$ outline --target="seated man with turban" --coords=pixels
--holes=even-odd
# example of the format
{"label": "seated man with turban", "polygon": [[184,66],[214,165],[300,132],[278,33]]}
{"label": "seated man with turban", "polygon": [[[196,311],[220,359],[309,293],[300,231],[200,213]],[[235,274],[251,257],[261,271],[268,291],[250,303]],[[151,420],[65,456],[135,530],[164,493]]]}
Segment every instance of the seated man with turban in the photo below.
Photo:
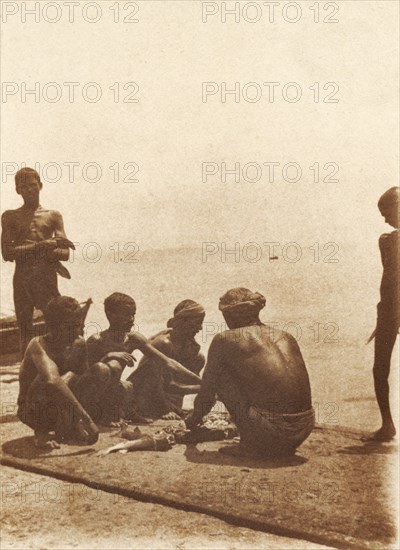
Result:
{"label": "seated man with turban", "polygon": [[271,329],[260,321],[259,312],[265,305],[265,298],[259,293],[254,293],[244,287],[229,290],[220,300],[219,308],[222,312],[229,329],[215,336],[210,346],[206,365],[199,392],[195,400],[193,413],[185,420],[189,429],[195,428],[215,404],[215,394],[224,403],[240,433],[240,444],[222,448],[221,452],[237,455],[254,454],[264,456],[291,454],[310,434],[314,426],[314,413],[311,403],[311,393],[308,374],[298,345],[294,337],[285,332]]}
{"label": "seated man with turban", "polygon": [[[182,413],[183,395],[197,393],[200,385],[188,385],[186,378],[178,373],[171,375],[161,369],[150,357],[143,357],[139,364],[137,370],[127,379],[133,384],[136,408],[139,414],[145,417],[171,419],[181,418]],[[149,343],[166,356],[178,362],[194,374],[198,375],[205,364],[205,357],[200,351],[200,346],[195,339],[195,335],[201,330],[205,315],[204,307],[191,300],[184,300],[177,305],[174,311],[174,315],[167,323],[167,328],[149,339]]]}

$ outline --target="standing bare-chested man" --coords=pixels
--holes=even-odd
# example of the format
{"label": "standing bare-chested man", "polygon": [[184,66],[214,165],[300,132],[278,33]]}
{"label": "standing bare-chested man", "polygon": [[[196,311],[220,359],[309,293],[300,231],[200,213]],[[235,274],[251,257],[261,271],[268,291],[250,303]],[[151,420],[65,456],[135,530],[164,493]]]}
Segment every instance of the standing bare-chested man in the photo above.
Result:
{"label": "standing bare-chested man", "polygon": [[215,336],[210,347],[199,393],[195,400],[193,414],[186,419],[187,428],[193,429],[214,406],[216,393],[228,410],[240,433],[240,445],[222,448],[222,452],[230,454],[260,454],[264,456],[291,453],[310,435],[314,425],[314,413],[311,403],[311,393],[308,374],[298,345],[294,337],[285,332],[271,329],[260,321],[259,312],[265,305],[265,299],[262,295],[243,288],[229,290],[220,300],[219,308],[222,312],[229,329]]}
{"label": "standing bare-chested man", "polygon": [[382,427],[371,436],[364,439],[371,441],[389,441],[394,438],[396,431],[391,413],[389,399],[389,384],[388,380],[390,371],[392,353],[396,340],[400,323],[400,234],[399,229],[400,207],[400,187],[392,187],[381,196],[378,203],[378,207],[386,222],[396,230],[380,236],[379,245],[383,267],[383,272],[380,289],[380,301],[378,305],[377,322],[375,334],[375,346],[373,376],[376,396],[382,419]]}
{"label": "standing bare-chested man", "polygon": [[19,209],[6,211],[2,216],[2,236],[1,243],[3,260],[8,261],[15,261],[16,265],[13,283],[15,311],[20,333],[20,346],[23,354],[30,339],[34,336],[32,319],[34,307],[43,312],[51,298],[59,296],[57,282],[57,273],[66,278],[70,278],[67,269],[61,265],[60,261],[67,261],[69,257],[69,248],[74,248],[73,244],[67,240],[64,230],[62,217],[59,212],[42,207],[39,202],[39,196],[42,185],[39,174],[33,169],[26,167],[18,171],[15,176],[16,192],[23,197],[24,204]]}

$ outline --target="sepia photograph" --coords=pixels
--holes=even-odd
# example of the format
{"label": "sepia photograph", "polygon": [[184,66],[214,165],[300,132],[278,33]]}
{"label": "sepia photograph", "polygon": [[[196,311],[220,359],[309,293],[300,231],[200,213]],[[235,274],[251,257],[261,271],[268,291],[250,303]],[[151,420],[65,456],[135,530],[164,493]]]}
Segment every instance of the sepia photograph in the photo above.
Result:
{"label": "sepia photograph", "polygon": [[1,179],[0,424],[1,550],[396,550],[399,546],[399,330],[400,326],[399,41],[400,4],[395,0],[1,0],[1,36]]}

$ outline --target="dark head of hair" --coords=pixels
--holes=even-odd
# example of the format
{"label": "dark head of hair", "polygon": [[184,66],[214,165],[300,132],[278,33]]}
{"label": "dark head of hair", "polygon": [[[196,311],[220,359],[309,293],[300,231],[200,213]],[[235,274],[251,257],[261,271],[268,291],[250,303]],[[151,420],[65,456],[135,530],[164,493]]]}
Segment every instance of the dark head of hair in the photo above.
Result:
{"label": "dark head of hair", "polygon": [[238,303],[250,301],[254,298],[254,293],[248,289],[243,287],[238,287],[228,291],[220,298],[220,302],[221,306],[227,306],[234,305]]}
{"label": "dark head of hair", "polygon": [[34,176],[37,181],[41,189],[43,185],[41,181],[39,173],[35,170],[31,168],[27,167],[24,167],[17,171],[15,175],[15,185],[17,192],[20,185],[25,182],[27,177],[32,176]]}
{"label": "dark head of hair", "polygon": [[136,304],[134,299],[128,295],[119,292],[115,292],[107,297],[104,301],[104,305],[105,313],[117,313],[121,308],[128,309],[128,308],[132,310],[132,312],[136,312]]}
{"label": "dark head of hair", "polygon": [[399,206],[400,202],[400,188],[395,186],[387,190],[380,198],[378,202],[378,207],[380,211],[385,210],[389,207],[389,208],[396,205]]}
{"label": "dark head of hair", "polygon": [[246,288],[242,287],[238,287],[228,291],[220,298],[219,307],[230,328],[234,328],[248,325],[259,321],[259,313],[265,306],[266,301],[264,296],[257,292],[253,292]]}
{"label": "dark head of hair", "polygon": [[173,313],[176,315],[181,311],[184,309],[185,309],[190,306],[194,306],[198,305],[195,301],[188,299],[181,301],[175,308]]}
{"label": "dark head of hair", "polygon": [[79,302],[74,298],[66,296],[57,296],[49,301],[44,313],[46,322],[50,326],[59,326],[64,323],[67,323],[81,315],[81,308]]}

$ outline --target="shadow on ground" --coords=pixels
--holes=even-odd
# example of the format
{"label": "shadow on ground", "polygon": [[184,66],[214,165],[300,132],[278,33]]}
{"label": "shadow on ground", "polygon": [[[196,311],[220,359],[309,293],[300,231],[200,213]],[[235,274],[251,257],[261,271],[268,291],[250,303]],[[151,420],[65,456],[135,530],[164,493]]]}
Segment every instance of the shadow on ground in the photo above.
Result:
{"label": "shadow on ground", "polygon": [[38,449],[34,444],[34,440],[33,436],[26,436],[5,442],[2,446],[3,453],[21,459],[51,459],[63,457],[71,457],[91,454],[95,453],[95,449],[90,447],[85,446],[73,445],[80,448],[67,453],[59,451],[65,451],[69,446],[63,444],[62,449],[54,451],[53,449]]}
{"label": "shadow on ground", "polygon": [[337,450],[338,454],[348,454],[365,455],[378,454],[383,455],[398,454],[398,446],[391,444],[376,442],[363,442],[362,444],[358,445],[347,446]]}
{"label": "shadow on ground", "polygon": [[222,454],[217,450],[199,450],[196,444],[186,445],[186,449],[184,455],[188,462],[199,464],[205,464],[221,466],[237,466],[241,467],[246,466],[253,468],[272,469],[299,466],[307,462],[307,459],[302,456],[294,455],[286,457],[272,458],[235,457],[230,457]]}
{"label": "shadow on ground", "polygon": [[[393,545],[396,533],[396,519],[389,514],[390,504],[387,496],[392,477],[389,472],[397,466],[397,447],[392,444],[362,443],[361,435],[343,430],[317,428],[294,455],[284,458],[264,459],[230,456],[219,453],[219,448],[231,443],[219,441],[186,445],[176,445],[166,452],[146,451],[125,454],[115,453],[100,458],[95,453],[121,441],[116,430],[102,432],[98,441],[92,448],[64,445],[59,449],[45,453],[35,448],[31,430],[20,423],[6,423],[1,425],[3,445],[1,462],[6,465],[92,486],[133,498],[208,514],[257,529],[320,543],[337,548],[385,550]],[[162,423],[140,429],[144,433],[154,433],[161,428]]]}

